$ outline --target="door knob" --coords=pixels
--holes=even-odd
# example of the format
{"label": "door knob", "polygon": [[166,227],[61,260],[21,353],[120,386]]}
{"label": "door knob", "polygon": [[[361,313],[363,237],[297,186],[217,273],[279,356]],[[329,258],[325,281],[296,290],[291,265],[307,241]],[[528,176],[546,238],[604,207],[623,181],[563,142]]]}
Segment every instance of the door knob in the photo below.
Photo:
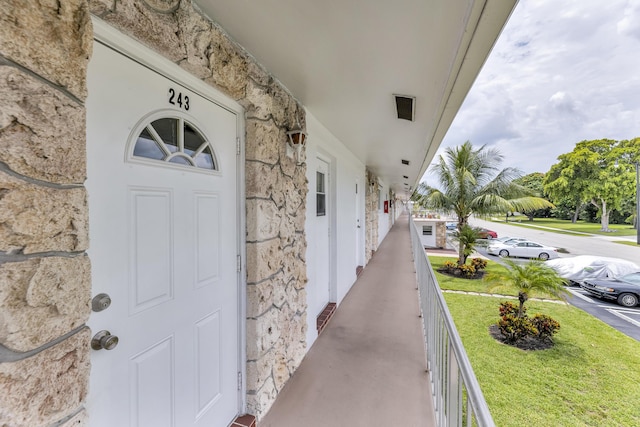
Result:
{"label": "door knob", "polygon": [[91,341],[91,345],[92,349],[97,350],[105,349],[106,350],[111,350],[117,346],[119,341],[118,336],[112,335],[108,330],[102,330],[95,334]]}

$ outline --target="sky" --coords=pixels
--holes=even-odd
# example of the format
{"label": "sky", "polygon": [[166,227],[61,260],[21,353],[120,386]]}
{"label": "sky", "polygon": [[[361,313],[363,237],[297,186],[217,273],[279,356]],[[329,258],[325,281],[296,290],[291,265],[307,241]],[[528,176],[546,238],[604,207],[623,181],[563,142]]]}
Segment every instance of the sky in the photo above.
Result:
{"label": "sky", "polygon": [[604,138],[618,140],[640,137],[640,0],[520,0],[443,141],[435,161],[446,147],[456,147],[469,140],[476,148],[485,145],[497,148],[505,158],[500,167],[517,167],[524,174],[548,171],[559,155],[572,151],[577,142]]}

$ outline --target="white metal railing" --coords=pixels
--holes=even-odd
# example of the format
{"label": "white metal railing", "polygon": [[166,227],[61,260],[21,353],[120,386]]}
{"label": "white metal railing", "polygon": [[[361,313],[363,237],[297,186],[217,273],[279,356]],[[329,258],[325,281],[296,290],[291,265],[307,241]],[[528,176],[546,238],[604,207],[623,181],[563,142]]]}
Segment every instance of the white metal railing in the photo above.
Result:
{"label": "white metal railing", "polygon": [[460,426],[496,427],[467,356],[456,328],[422,244],[416,227],[410,215],[409,223],[413,253],[416,270],[426,349],[427,366],[430,372],[431,385],[437,425],[449,427]]}

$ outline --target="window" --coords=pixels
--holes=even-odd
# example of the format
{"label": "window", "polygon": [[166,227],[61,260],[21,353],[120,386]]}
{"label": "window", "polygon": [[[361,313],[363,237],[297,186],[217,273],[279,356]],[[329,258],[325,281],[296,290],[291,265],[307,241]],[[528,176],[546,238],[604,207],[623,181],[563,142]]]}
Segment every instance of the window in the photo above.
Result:
{"label": "window", "polygon": [[180,118],[160,118],[149,123],[138,136],[133,151],[133,156],[190,167],[214,171],[218,170],[217,164],[211,144],[193,125]]}
{"label": "window", "polygon": [[325,178],[325,174],[321,172],[317,172],[316,179],[316,206],[317,216],[326,216],[326,201]]}
{"label": "window", "polygon": [[431,236],[433,233],[433,226],[431,225],[423,225],[422,230],[422,234]]}

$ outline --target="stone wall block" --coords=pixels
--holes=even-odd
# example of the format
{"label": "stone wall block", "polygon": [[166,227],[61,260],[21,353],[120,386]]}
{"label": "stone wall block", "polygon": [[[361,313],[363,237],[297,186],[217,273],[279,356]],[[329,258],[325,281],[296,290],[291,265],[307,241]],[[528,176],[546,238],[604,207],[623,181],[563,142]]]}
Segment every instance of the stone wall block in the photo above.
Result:
{"label": "stone wall block", "polygon": [[287,360],[283,354],[282,354],[274,360],[273,369],[273,375],[274,385],[276,390],[280,391],[284,386],[291,376],[291,372],[289,370],[287,364]]}
{"label": "stone wall block", "polygon": [[4,426],[21,427],[47,426],[74,413],[87,397],[90,365],[89,356],[90,329],[86,328],[62,342],[31,357],[20,361],[0,364],[0,398],[0,419]]}
{"label": "stone wall block", "polygon": [[90,13],[101,18],[105,15],[114,11],[115,4],[115,0],[88,0],[88,5]]}
{"label": "stone wall block", "polygon": [[86,196],[86,190],[82,188],[59,189],[37,186],[17,179],[6,174],[0,174],[0,251],[11,252],[19,251],[26,254],[51,251],[60,251],[73,252],[86,250],[88,246],[88,212]]}
{"label": "stone wall block", "polygon": [[[246,114],[247,118],[265,121],[269,120],[278,111],[273,107],[276,103],[273,94],[273,85],[264,86],[259,84],[253,80],[249,80],[246,89],[246,98],[249,103],[247,109]],[[276,126],[283,122],[278,123],[276,120]]]}
{"label": "stone wall block", "polygon": [[262,386],[261,388],[254,393],[248,394],[247,399],[247,412],[253,414],[258,414],[258,419],[262,415],[266,414],[272,405],[276,398],[278,393],[275,387],[272,377],[269,377]]}
{"label": "stone wall block", "polygon": [[150,8],[155,11],[159,13],[171,13],[177,10],[182,0],[144,0],[145,4]]}
{"label": "stone wall block", "polygon": [[283,211],[278,209],[272,200],[260,199],[248,199],[246,202],[247,217],[255,219],[247,224],[247,241],[259,241],[271,239],[277,237],[280,230],[279,226],[283,220]]}
{"label": "stone wall block", "polygon": [[272,121],[246,120],[246,136],[247,142],[245,151],[247,160],[250,161],[254,160],[263,162],[269,164],[275,164],[279,161],[280,155],[280,150],[286,145],[286,135],[284,131],[276,127]]}
{"label": "stone wall block", "polygon": [[264,357],[268,352],[272,350],[273,345],[277,342],[280,336],[280,331],[278,323],[279,311],[273,308],[256,318],[249,318],[247,321],[247,356],[248,360],[258,360]]}
{"label": "stone wall block", "polygon": [[3,0],[0,4],[0,54],[23,66],[59,86],[63,87],[80,99],[84,99],[87,93],[86,82],[86,68],[92,52],[92,28],[86,0],[47,1],[29,0]]}
{"label": "stone wall block", "polygon": [[[302,340],[293,341],[293,342],[289,344],[287,349],[289,357],[287,361],[287,366],[290,372],[295,372],[295,371],[302,361],[307,351],[306,346],[306,342],[303,338]],[[304,330],[306,334],[306,322],[305,324]]]}
{"label": "stone wall block", "polygon": [[72,258],[50,257],[18,262],[0,264],[0,343],[13,351],[24,352],[37,348],[77,328],[87,321],[90,313],[91,286],[90,281],[90,263],[87,255]]}
{"label": "stone wall block", "polygon": [[[306,160],[306,150],[302,148],[301,155],[299,162],[302,164],[298,165],[295,155],[291,158],[287,155],[286,146],[283,141],[282,147],[280,147],[279,156],[280,160],[280,166],[283,174],[291,181],[296,174],[300,172],[304,174],[306,169],[306,164],[304,163]],[[288,136],[287,138],[286,132],[283,132],[285,142],[288,141]]]}
{"label": "stone wall block", "polygon": [[293,282],[290,286],[292,288],[287,290],[285,303],[290,307],[294,314],[297,313],[305,313],[307,308],[306,303],[306,293],[305,289],[296,289]]}
{"label": "stone wall block", "polygon": [[180,31],[175,13],[161,13],[148,6],[145,1],[135,0],[118,0],[113,8],[105,13],[104,7],[99,3],[91,2],[91,13],[101,13],[102,19],[127,34],[137,39],[155,51],[160,52],[168,59],[176,63],[186,58],[184,46],[179,43],[178,35]]}
{"label": "stone wall block", "polygon": [[283,306],[287,300],[287,296],[288,288],[284,279],[284,274],[280,273],[272,282],[273,292],[273,296],[272,300],[273,304],[277,309],[281,310]]}
{"label": "stone wall block", "polygon": [[[280,188],[280,182],[282,179],[279,173],[280,171],[276,165],[272,165],[260,162],[252,161],[254,162],[247,162],[245,171],[246,193],[247,198],[262,198],[266,199],[271,198],[275,190]],[[282,200],[280,203],[276,202],[277,207],[282,205]]]}
{"label": "stone wall block", "polygon": [[248,311],[257,317],[263,314],[274,305],[274,291],[273,284],[269,281],[247,285],[247,297]]}
{"label": "stone wall block", "polygon": [[272,350],[264,355],[263,357],[256,361],[247,362],[247,390],[253,390],[251,391],[259,390],[272,375],[272,368],[274,364],[274,351]]}
{"label": "stone wall block", "polygon": [[295,237],[296,232],[294,218],[287,216],[283,214],[282,219],[279,225],[279,236],[284,239],[283,241],[283,245],[291,244],[291,243]]}
{"label": "stone wall block", "polygon": [[301,189],[290,186],[285,189],[286,211],[287,215],[294,217],[300,212],[304,210],[306,200],[307,190],[305,189]]}
{"label": "stone wall block", "polygon": [[247,70],[248,78],[252,80],[259,85],[263,86],[267,86],[271,85],[274,80],[272,76],[266,71],[262,65],[254,61],[249,61],[248,63]]}
{"label": "stone wall block", "polygon": [[247,244],[247,265],[253,266],[247,271],[247,279],[248,283],[256,283],[271,277],[283,268],[283,260],[280,254],[282,250],[280,243],[280,239],[273,239],[268,241]]}
{"label": "stone wall block", "polygon": [[[283,271],[283,279],[285,283],[294,283],[294,287],[297,289],[303,288],[306,283],[306,266],[303,260],[299,258],[299,253],[296,249],[295,240],[294,243],[284,247],[283,254],[285,261]],[[302,236],[297,236],[293,238],[302,238]]]}
{"label": "stone wall block", "polygon": [[304,263],[306,260],[306,254],[307,244],[305,235],[301,233],[300,233],[296,236],[296,240],[294,241],[295,251],[296,252],[299,259]]}
{"label": "stone wall block", "polygon": [[186,53],[186,58],[180,62],[180,66],[194,75],[201,79],[206,79],[212,77],[212,71],[210,67],[209,56],[211,54],[213,39],[213,31],[212,23],[199,13],[196,13],[188,2],[181,2],[182,6],[177,10],[176,15],[180,29],[179,38],[184,47],[183,48]]}
{"label": "stone wall block", "polygon": [[303,233],[305,229],[305,224],[306,214],[305,216],[306,209],[304,208],[300,208],[294,213],[296,214],[292,214],[290,218],[292,221],[294,229],[297,233]]}
{"label": "stone wall block", "polygon": [[246,97],[246,89],[249,82],[247,69],[248,67],[248,59],[244,51],[231,41],[214,25],[212,34],[213,38],[208,54],[209,64],[213,75],[204,81],[220,88],[235,100],[247,102]]}
{"label": "stone wall block", "polygon": [[60,184],[83,183],[86,176],[85,123],[85,111],[83,107],[50,86],[13,67],[7,66],[0,66],[0,120],[0,144],[3,148],[0,152],[0,160],[8,165],[13,171],[32,178]]}
{"label": "stone wall block", "polygon": [[[308,190],[308,180],[306,176],[306,164],[304,170],[301,170],[297,173],[293,175],[293,183],[294,187],[302,191],[305,191],[305,195]],[[306,150],[302,150],[305,151],[305,157],[306,155]]]}

